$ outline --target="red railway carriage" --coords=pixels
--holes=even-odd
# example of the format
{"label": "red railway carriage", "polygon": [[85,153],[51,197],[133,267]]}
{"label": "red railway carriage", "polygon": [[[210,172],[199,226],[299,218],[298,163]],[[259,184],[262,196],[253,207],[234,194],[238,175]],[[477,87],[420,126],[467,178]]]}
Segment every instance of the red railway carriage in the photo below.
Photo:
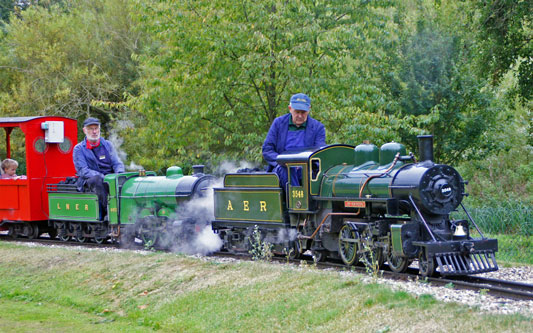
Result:
{"label": "red railway carriage", "polygon": [[[76,120],[64,117],[46,116],[38,117],[20,117],[0,118],[0,125],[5,131],[5,154],[0,150],[0,158],[11,158],[11,149],[13,144],[11,135],[14,129],[19,128],[25,138],[16,143],[25,147],[25,160],[18,160],[20,166],[25,166],[26,177],[22,179],[0,179],[0,230],[8,230],[14,235],[20,235],[30,237],[36,237],[42,232],[48,232],[48,195],[46,189],[47,184],[55,184],[69,176],[73,176],[75,172],[72,156],[73,148],[77,141],[77,124]],[[0,142],[0,147],[4,145]]]}

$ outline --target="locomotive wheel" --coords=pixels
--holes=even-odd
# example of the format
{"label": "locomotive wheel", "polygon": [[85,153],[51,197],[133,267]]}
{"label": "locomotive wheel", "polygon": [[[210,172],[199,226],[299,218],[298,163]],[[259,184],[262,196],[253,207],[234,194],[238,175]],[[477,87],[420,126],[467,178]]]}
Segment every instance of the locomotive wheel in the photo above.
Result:
{"label": "locomotive wheel", "polygon": [[78,236],[80,237],[76,237],[77,241],[80,243],[85,243],[87,240],[87,238],[83,236]]}
{"label": "locomotive wheel", "polygon": [[153,231],[146,230],[142,228],[139,232],[140,239],[141,239],[144,246],[147,247],[151,248],[155,246],[157,242],[158,238],[158,236],[157,232]]}
{"label": "locomotive wheel", "polygon": [[358,258],[357,247],[357,243],[354,241],[359,238],[358,232],[350,227],[351,226],[344,224],[339,233],[339,253],[344,264],[350,266],[357,262]]}
{"label": "locomotive wheel", "polygon": [[424,277],[430,277],[434,275],[435,271],[435,260],[436,259],[432,258],[428,261],[427,256],[424,249],[424,251],[421,251],[421,253],[419,257],[419,274]]}
{"label": "locomotive wheel", "polygon": [[363,252],[361,255],[361,262],[367,267],[369,267],[373,269],[375,268],[379,270],[383,263],[384,263],[384,259],[383,252],[382,248],[375,248],[368,251]]}
{"label": "locomotive wheel", "polygon": [[95,243],[100,244],[104,243],[104,242],[106,239],[106,237],[94,237],[94,239]]}
{"label": "locomotive wheel", "polygon": [[138,224],[137,237],[141,240],[144,247],[149,248],[154,248],[158,242],[159,234],[155,229],[159,227],[160,225],[157,217],[153,216],[148,216],[137,222]]}
{"label": "locomotive wheel", "polygon": [[37,238],[39,237],[40,233],[39,227],[36,225],[34,225],[33,228],[33,233],[30,238],[32,239]]}
{"label": "locomotive wheel", "polygon": [[297,240],[291,241],[289,243],[289,251],[290,251],[289,255],[289,259],[292,260],[301,258],[301,247],[300,240],[296,239]]}
{"label": "locomotive wheel", "polygon": [[70,236],[69,236],[65,233],[60,233],[58,237],[60,240],[66,242],[70,240]]}
{"label": "locomotive wheel", "polygon": [[16,239],[18,236],[17,230],[16,230],[15,226],[11,225],[10,227],[9,225],[9,229],[8,234],[11,238]]}
{"label": "locomotive wheel", "polygon": [[311,250],[311,252],[314,262],[316,263],[325,261],[327,257],[326,251],[320,250]]}
{"label": "locomotive wheel", "polygon": [[362,246],[360,250],[361,262],[368,268],[372,270],[379,270],[382,265],[384,261],[383,249],[375,245],[372,240],[372,236],[370,230],[367,228],[362,232],[360,237]]}
{"label": "locomotive wheel", "polygon": [[39,230],[37,225],[33,225],[30,223],[25,223],[23,227],[23,234],[26,236],[30,239],[32,239],[37,238],[39,234]]}
{"label": "locomotive wheel", "polygon": [[407,269],[409,267],[410,261],[408,258],[400,256],[393,255],[391,252],[387,257],[387,261],[390,269],[394,272],[399,273],[404,273]]}

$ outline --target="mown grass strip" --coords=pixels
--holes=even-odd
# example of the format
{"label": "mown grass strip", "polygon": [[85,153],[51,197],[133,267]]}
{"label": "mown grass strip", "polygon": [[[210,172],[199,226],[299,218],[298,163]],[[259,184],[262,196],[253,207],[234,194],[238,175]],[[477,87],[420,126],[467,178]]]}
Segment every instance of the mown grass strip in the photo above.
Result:
{"label": "mown grass strip", "polygon": [[451,330],[470,331],[533,331],[532,319],[516,315],[496,315],[483,313],[456,304],[439,302],[429,295],[417,297],[376,284],[363,284],[356,275],[349,273],[320,271],[308,266],[304,268],[256,262],[235,262],[223,263],[166,253],[108,252],[82,249],[35,247],[0,243],[0,331],[41,331],[68,332],[75,331],[122,332],[156,330],[167,331],[208,332],[239,331],[243,332],[288,331],[324,332],[367,331],[447,331]]}

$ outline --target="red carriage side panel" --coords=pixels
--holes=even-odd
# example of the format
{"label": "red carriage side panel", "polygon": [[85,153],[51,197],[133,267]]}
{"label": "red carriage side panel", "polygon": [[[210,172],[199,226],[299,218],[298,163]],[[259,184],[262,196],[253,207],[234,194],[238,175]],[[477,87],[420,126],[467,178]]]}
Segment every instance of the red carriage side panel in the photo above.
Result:
{"label": "red carriage side panel", "polygon": [[56,183],[64,179],[68,176],[75,176],[75,170],[72,159],[73,148],[77,141],[77,127],[76,120],[63,117],[15,117],[13,118],[0,118],[0,126],[6,130],[6,156],[11,157],[9,135],[12,129],[18,127],[25,134],[26,160],[17,162],[26,164],[26,179],[0,179],[0,222],[31,221],[42,221],[48,219],[48,196],[45,185]]}

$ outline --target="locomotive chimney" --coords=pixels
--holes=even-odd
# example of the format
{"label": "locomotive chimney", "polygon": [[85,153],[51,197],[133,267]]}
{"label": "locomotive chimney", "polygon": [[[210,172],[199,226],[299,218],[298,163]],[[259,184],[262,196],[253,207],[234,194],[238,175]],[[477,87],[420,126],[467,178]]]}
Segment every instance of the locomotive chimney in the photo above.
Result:
{"label": "locomotive chimney", "polygon": [[433,136],[431,135],[419,135],[417,137],[419,141],[419,155],[420,161],[426,161],[428,160],[433,161],[434,157],[433,148]]}
{"label": "locomotive chimney", "polygon": [[193,165],[193,175],[198,174],[203,174],[204,172],[204,165]]}

